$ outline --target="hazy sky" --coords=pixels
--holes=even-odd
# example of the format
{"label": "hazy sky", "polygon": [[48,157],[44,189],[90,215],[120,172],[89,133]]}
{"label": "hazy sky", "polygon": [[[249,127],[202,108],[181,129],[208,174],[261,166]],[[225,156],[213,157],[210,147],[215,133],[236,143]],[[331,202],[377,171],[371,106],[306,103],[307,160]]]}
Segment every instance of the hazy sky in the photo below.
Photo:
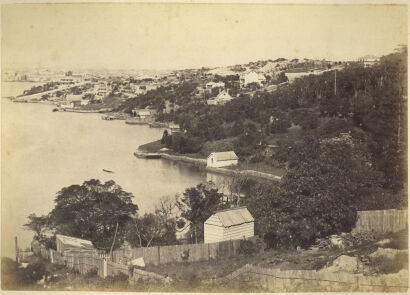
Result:
{"label": "hazy sky", "polygon": [[380,55],[391,52],[400,44],[407,43],[407,7],[390,5],[380,6],[295,5],[193,4],[98,4],[15,4],[2,6],[2,68],[26,67],[100,68],[120,69],[152,69],[191,68],[205,66],[229,65],[270,58],[324,58],[332,60],[356,59],[367,54]]}

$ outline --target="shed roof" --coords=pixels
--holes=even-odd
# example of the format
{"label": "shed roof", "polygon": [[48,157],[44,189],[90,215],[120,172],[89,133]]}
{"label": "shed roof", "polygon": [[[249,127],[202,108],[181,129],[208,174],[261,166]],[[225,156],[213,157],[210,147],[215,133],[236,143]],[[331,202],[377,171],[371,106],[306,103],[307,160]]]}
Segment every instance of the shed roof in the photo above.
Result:
{"label": "shed roof", "polygon": [[64,245],[73,247],[91,249],[89,248],[93,248],[93,245],[91,241],[81,239],[68,236],[60,235],[56,235],[56,238],[60,240]]}
{"label": "shed roof", "polygon": [[245,223],[254,222],[254,219],[246,207],[238,207],[236,208],[219,211],[214,214],[218,217],[224,227],[228,227]]}
{"label": "shed roof", "polygon": [[208,157],[214,156],[217,161],[232,160],[237,160],[238,158],[234,151],[229,151],[225,152],[217,152],[211,153]]}

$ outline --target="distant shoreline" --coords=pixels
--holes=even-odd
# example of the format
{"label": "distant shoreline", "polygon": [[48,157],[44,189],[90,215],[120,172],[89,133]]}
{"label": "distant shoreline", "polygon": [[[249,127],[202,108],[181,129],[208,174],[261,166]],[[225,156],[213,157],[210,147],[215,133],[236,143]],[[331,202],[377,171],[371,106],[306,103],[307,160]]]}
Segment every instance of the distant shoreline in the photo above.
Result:
{"label": "distant shoreline", "polygon": [[282,177],[273,174],[251,170],[246,170],[223,168],[207,167],[207,160],[203,158],[196,158],[190,157],[183,155],[173,155],[159,149],[160,145],[160,140],[152,142],[139,146],[138,150],[141,152],[135,152],[134,155],[138,157],[144,157],[144,155],[154,155],[158,158],[192,164],[196,166],[204,169],[209,172],[232,176],[239,176],[237,175],[259,178],[272,181],[281,181]]}

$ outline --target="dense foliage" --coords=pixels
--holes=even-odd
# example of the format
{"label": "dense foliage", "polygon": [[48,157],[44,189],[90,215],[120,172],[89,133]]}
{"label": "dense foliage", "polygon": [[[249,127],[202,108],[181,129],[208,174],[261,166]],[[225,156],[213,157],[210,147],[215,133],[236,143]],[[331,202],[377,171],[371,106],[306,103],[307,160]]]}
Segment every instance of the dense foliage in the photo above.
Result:
{"label": "dense foliage", "polygon": [[81,185],[71,185],[60,190],[57,194],[55,201],[56,204],[53,210],[46,216],[37,217],[30,215],[30,222],[25,226],[36,232],[37,238],[41,243],[44,239],[43,231],[50,230],[55,234],[60,234],[90,240],[97,249],[104,250],[108,252],[111,248],[115,237],[114,249],[118,247],[123,243],[126,232],[126,224],[137,214],[138,206],[132,203],[133,194],[124,191],[113,181],[108,181],[104,183],[94,179],[85,182]]}
{"label": "dense foliage", "polygon": [[181,212],[181,216],[189,222],[190,228],[192,235],[192,240],[196,243],[203,240],[204,229],[203,228],[204,223],[215,211],[229,207],[227,203],[223,201],[223,194],[218,191],[211,183],[202,183],[194,187],[186,189],[182,196],[178,199],[177,204],[178,207]]}

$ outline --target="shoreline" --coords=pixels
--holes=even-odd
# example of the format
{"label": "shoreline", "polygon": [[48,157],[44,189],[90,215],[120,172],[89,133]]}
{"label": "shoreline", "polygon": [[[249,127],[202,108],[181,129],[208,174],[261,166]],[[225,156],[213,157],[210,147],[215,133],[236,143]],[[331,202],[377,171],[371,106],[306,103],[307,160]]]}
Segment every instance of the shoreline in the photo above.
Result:
{"label": "shoreline", "polygon": [[234,176],[239,176],[237,175],[246,176],[260,178],[267,180],[276,181],[281,181],[282,177],[273,174],[251,170],[240,170],[224,168],[207,167],[206,163],[207,163],[206,159],[187,157],[188,156],[173,155],[165,153],[150,153],[142,151],[140,152],[136,152],[133,154],[137,157],[145,158],[149,159],[150,158],[154,159],[154,154],[156,159],[164,159],[172,161],[175,161],[192,164],[205,170],[205,171],[212,172],[225,175]]}

